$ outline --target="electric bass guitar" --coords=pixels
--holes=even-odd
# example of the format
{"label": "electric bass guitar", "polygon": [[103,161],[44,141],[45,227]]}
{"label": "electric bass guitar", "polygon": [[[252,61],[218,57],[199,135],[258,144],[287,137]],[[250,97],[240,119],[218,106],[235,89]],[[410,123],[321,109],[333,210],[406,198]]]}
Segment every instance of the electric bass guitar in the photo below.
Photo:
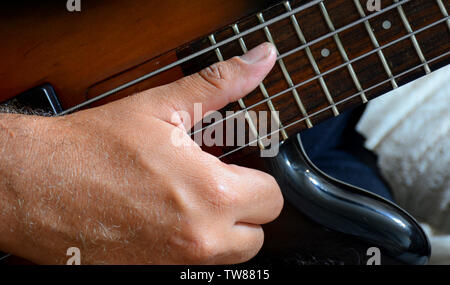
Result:
{"label": "electric bass guitar", "polygon": [[[144,1],[97,0],[81,2],[80,11],[68,11],[65,1],[13,1],[1,4],[0,31],[2,42],[0,46],[0,100],[47,110],[55,116],[62,116],[84,108],[96,106],[154,87],[172,82],[217,62],[239,55],[263,42],[271,41],[279,52],[276,65],[257,90],[235,103],[229,105],[220,112],[232,111],[243,114],[252,111],[266,111],[280,126],[267,137],[276,133],[279,137],[279,154],[271,158],[261,158],[259,154],[264,145],[251,117],[247,116],[245,145],[203,148],[224,161],[267,171],[277,179],[285,198],[285,208],[277,220],[265,226],[265,246],[250,263],[276,264],[323,263],[366,264],[368,248],[378,247],[382,254],[382,264],[426,264],[430,255],[430,245],[425,233],[414,218],[398,206],[383,198],[329,177],[314,166],[303,149],[299,133],[320,123],[427,74],[448,64],[450,60],[450,2],[446,0],[298,0],[286,1],[236,0]],[[223,122],[199,125],[193,135]]]}

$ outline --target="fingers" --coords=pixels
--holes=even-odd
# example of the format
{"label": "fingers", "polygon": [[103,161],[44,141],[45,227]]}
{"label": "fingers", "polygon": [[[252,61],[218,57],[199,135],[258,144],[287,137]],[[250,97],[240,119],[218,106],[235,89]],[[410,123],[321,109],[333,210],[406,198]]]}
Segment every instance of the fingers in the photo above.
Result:
{"label": "fingers", "polygon": [[[199,183],[198,188],[202,194],[202,204],[209,208],[212,214],[219,216],[223,220],[226,216],[227,223],[231,226],[239,223],[259,225],[265,224],[271,222],[277,218],[281,212],[284,204],[284,200],[279,186],[275,179],[270,175],[264,172],[235,165],[227,165],[211,155],[201,151],[190,151],[184,156],[197,158],[189,167],[189,171],[193,172],[189,176],[196,177],[201,174],[201,179],[196,179]],[[202,169],[199,174],[196,169]]]}
{"label": "fingers", "polygon": [[[169,104],[174,111],[185,111],[192,119],[184,123],[187,130],[189,129],[196,123],[203,118],[204,114],[210,111],[218,110],[230,103],[236,101],[249,93],[256,88],[269,72],[272,68],[276,60],[276,52],[274,46],[269,43],[265,43],[253,49],[246,54],[240,57],[235,57],[229,60],[217,63],[205,69],[200,72],[181,79],[171,84],[154,89],[148,97],[152,104],[160,105],[164,103]],[[202,107],[202,114],[194,118],[194,103],[200,103]],[[168,116],[173,114],[161,114],[166,121],[174,120]]]}
{"label": "fingers", "polygon": [[279,216],[284,204],[284,200],[280,189],[275,179],[270,175],[260,171],[234,165],[227,165],[218,160],[211,160],[208,154],[203,153],[196,155],[204,161],[208,161],[208,170],[202,171],[202,185],[199,186],[204,196],[202,200],[205,205],[216,215],[223,219],[226,217],[227,222],[230,226],[239,223],[260,225],[268,223],[274,220]]}
{"label": "fingers", "polygon": [[226,253],[220,259],[215,261],[216,263],[223,264],[233,264],[242,263],[247,261],[256,256],[262,247],[264,242],[264,233],[262,227],[258,225],[246,224],[239,223],[230,228],[229,229],[229,233],[225,239],[223,239],[223,244],[226,249],[224,252]]}
{"label": "fingers", "polygon": [[234,186],[237,190],[238,199],[235,199],[234,212],[235,223],[243,223],[260,225],[268,223],[276,219],[279,215],[283,207],[284,201],[279,186],[273,177],[263,172],[257,170],[241,167],[234,165],[229,165],[233,172],[238,174],[239,178],[235,180]]}
{"label": "fingers", "polygon": [[195,235],[189,238],[195,242],[188,243],[187,249],[189,252],[187,263],[196,265],[205,264],[215,264],[217,265],[241,263],[249,260],[255,256],[262,247],[264,240],[264,233],[261,225],[242,224],[238,224],[231,226],[216,222],[210,224],[206,227],[202,227],[200,231]]}

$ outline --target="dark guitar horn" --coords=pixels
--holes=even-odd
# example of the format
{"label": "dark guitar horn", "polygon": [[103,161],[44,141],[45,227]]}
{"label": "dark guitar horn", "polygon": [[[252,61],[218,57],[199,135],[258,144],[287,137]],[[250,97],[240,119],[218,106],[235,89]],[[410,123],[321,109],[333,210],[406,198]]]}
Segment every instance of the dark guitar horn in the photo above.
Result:
{"label": "dark guitar horn", "polygon": [[[261,252],[254,260],[263,261],[269,260],[275,264],[288,261],[288,263],[367,264],[371,257],[374,249],[379,251],[381,256],[380,264],[426,264],[432,251],[427,236],[416,220],[403,209],[389,201],[377,195],[334,179],[319,170],[308,158],[303,148],[300,134],[289,139],[281,144],[279,154],[275,157],[267,160],[271,173],[277,180],[282,190],[286,203],[282,213],[276,221],[265,226],[266,243]],[[277,240],[277,244],[271,244],[270,240]],[[277,239],[271,238],[276,235]]]}

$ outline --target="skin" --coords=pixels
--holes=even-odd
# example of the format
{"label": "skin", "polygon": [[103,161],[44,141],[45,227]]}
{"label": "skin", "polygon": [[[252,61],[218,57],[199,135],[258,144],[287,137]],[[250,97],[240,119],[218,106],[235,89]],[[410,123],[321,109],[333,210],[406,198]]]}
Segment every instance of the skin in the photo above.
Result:
{"label": "skin", "polygon": [[[258,171],[224,163],[201,150],[185,132],[193,126],[176,113],[185,110],[193,117],[193,103],[202,103],[204,112],[216,110],[244,96],[257,87],[276,62],[276,52],[271,44],[263,44],[242,57],[238,57],[214,65],[198,73],[168,85],[152,89],[97,108],[81,111],[65,117],[48,118],[20,115],[0,114],[0,250],[20,256],[39,264],[64,264],[67,260],[66,252],[69,247],[79,247],[82,264],[227,264],[247,261],[257,254],[263,244],[264,234],[261,225],[275,220],[283,207],[283,199],[279,188],[273,177]],[[174,135],[184,143],[176,145],[171,140]]]}

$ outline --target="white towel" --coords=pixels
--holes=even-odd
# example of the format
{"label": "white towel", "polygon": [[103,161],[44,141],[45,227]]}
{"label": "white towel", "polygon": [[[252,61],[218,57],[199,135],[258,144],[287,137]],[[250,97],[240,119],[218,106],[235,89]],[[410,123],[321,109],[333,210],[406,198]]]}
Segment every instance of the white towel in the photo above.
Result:
{"label": "white towel", "polygon": [[450,65],[410,84],[404,86],[370,102],[367,107],[366,111],[357,126],[357,130],[366,137],[366,147],[376,153],[379,158],[379,166],[384,177],[391,186],[396,201],[421,222],[425,224],[432,244],[432,256],[431,263],[450,264]]}

